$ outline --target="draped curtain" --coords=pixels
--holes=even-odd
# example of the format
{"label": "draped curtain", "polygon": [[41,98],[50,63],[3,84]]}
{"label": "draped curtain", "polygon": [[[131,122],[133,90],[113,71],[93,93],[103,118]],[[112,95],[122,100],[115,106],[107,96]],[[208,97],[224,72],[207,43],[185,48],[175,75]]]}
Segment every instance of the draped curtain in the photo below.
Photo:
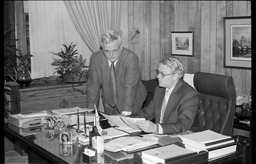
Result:
{"label": "draped curtain", "polygon": [[99,39],[101,34],[108,29],[115,30],[120,30],[120,1],[64,1],[64,3],[70,16],[70,17],[74,24],[78,32],[85,43],[92,52],[97,52],[100,48],[100,41]]}
{"label": "draped curtain", "polygon": [[50,52],[58,52],[63,48],[62,44],[66,44],[68,45],[72,42],[75,44],[79,54],[86,58],[86,65],[89,65],[89,61],[91,54],[99,49],[99,38],[101,33],[107,29],[111,29],[115,30],[120,28],[120,2],[106,1],[64,1],[27,1],[28,6],[29,20],[30,51],[33,56],[31,59],[31,75],[32,79],[52,76],[55,68],[50,64],[53,62],[53,58],[59,58]]}

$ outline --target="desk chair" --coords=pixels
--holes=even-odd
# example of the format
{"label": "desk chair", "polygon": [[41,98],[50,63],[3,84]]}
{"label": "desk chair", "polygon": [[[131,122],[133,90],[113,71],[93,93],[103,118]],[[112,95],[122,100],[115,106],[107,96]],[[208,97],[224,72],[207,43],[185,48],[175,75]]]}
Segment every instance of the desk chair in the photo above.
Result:
{"label": "desk chair", "polygon": [[199,93],[199,108],[192,127],[191,131],[195,132],[209,129],[222,134],[232,136],[233,126],[234,114],[235,112],[236,94],[233,78],[229,76],[200,72],[196,72],[194,76],[194,80],[193,80],[195,88]]}

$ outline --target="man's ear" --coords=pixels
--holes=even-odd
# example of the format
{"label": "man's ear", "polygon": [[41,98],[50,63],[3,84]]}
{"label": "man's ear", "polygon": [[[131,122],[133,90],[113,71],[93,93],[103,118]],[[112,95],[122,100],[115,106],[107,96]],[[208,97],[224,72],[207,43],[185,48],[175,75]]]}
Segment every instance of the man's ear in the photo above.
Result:
{"label": "man's ear", "polygon": [[175,80],[179,80],[179,76],[176,72],[174,75],[173,73],[173,79]]}

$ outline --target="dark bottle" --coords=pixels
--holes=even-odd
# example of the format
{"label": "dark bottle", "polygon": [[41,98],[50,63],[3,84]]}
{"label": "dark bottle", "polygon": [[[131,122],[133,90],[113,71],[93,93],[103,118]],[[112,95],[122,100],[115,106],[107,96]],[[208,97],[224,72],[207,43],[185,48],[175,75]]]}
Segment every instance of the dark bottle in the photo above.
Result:
{"label": "dark bottle", "polygon": [[93,127],[89,134],[90,147],[92,147],[92,137],[96,136],[100,136],[100,133],[99,135],[98,130],[96,126],[93,126]]}

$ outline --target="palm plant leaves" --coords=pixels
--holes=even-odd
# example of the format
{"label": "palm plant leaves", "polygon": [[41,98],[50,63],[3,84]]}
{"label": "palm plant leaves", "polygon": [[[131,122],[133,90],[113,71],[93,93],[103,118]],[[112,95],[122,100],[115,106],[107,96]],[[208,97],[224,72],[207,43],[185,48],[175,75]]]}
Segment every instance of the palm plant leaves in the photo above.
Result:
{"label": "palm plant leaves", "polygon": [[82,70],[80,70],[81,64],[80,64],[81,62],[84,66],[86,60],[83,60],[82,56],[81,54],[79,58],[77,57],[78,51],[75,49],[76,45],[75,43],[74,45],[72,41],[69,45],[63,44],[62,43],[63,49],[56,53],[52,52],[52,54],[53,54],[59,57],[60,58],[53,58],[54,61],[50,64],[53,66],[55,66],[54,70],[56,71],[53,73],[57,73],[61,76],[59,76],[60,80],[65,81],[65,79],[68,75],[72,74],[76,74]]}

